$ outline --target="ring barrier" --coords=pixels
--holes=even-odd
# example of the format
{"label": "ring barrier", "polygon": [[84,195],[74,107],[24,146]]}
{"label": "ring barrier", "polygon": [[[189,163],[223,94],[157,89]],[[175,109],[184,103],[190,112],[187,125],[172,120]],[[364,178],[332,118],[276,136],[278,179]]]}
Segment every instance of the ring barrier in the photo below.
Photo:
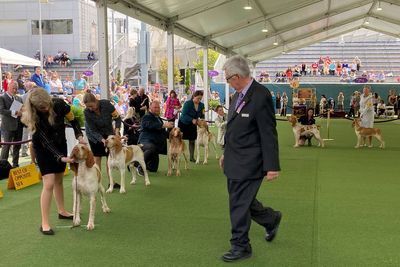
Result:
{"label": "ring barrier", "polygon": [[9,142],[0,142],[0,145],[18,145],[27,143],[32,141],[32,139],[28,139],[30,140],[21,141]]}

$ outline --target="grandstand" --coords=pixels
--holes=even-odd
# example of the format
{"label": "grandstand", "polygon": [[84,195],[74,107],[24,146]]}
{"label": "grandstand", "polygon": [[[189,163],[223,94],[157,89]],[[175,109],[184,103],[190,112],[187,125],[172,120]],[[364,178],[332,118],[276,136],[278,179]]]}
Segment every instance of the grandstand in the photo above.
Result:
{"label": "grandstand", "polygon": [[[400,39],[365,29],[361,29],[351,33],[309,46],[298,50],[283,54],[277,57],[260,62],[256,66],[256,72],[258,76],[263,71],[269,73],[272,78],[278,72],[285,71],[290,66],[300,65],[305,62],[309,67],[312,63],[317,62],[320,56],[330,56],[332,60],[338,61],[345,63],[351,64],[355,56],[358,56],[362,63],[361,71],[372,71],[376,73],[383,70],[385,74],[392,73],[394,77],[386,77],[386,82],[395,82],[397,77],[400,76]],[[302,81],[309,82],[339,82],[338,77],[328,76],[322,77],[302,77]]]}

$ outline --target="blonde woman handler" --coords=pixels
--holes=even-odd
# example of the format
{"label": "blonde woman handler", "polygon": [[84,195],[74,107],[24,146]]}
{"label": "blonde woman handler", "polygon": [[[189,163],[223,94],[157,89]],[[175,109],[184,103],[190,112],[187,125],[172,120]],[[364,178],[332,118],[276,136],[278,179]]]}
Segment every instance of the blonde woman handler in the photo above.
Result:
{"label": "blonde woman handler", "polygon": [[83,144],[83,136],[78,123],[75,119],[69,105],[65,103],[62,99],[55,98],[51,98],[45,90],[41,88],[36,88],[29,92],[27,99],[25,103],[22,117],[22,121],[32,133],[32,143],[35,151],[37,163],[42,174],[43,186],[40,200],[42,220],[40,228],[40,232],[45,235],[54,235],[54,231],[50,228],[49,215],[53,191],[59,215],[58,219],[73,219],[72,214],[66,211],[64,205],[63,175],[67,163],[74,162],[67,155],[67,146],[65,134],[65,129],[64,118],[70,122],[74,130],[76,138]]}

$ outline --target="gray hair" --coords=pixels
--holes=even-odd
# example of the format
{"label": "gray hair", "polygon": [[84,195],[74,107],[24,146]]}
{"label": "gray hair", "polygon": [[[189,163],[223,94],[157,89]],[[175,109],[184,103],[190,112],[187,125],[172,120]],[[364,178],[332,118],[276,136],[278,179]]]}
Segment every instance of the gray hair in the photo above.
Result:
{"label": "gray hair", "polygon": [[224,72],[225,70],[225,75],[229,76],[237,74],[242,77],[249,77],[250,75],[250,69],[247,61],[244,57],[237,55],[234,56],[229,58],[228,58],[223,67]]}

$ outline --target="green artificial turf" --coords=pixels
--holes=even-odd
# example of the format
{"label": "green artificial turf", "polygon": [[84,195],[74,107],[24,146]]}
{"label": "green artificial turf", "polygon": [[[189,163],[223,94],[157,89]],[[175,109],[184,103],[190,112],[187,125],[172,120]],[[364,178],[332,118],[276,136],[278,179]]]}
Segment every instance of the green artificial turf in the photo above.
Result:
{"label": "green artificial turf", "polygon": [[[56,236],[44,236],[39,232],[40,220],[39,200],[41,185],[37,185],[17,191],[6,189],[6,180],[0,182],[4,197],[0,202],[0,266],[229,266],[220,260],[220,256],[229,248],[230,228],[227,198],[226,179],[219,168],[212,149],[207,166],[190,163],[189,170],[182,170],[182,177],[166,177],[166,157],[162,155],[159,173],[150,173],[151,186],[146,188],[141,176],[135,186],[129,185],[130,178],[127,173],[127,193],[122,195],[117,191],[106,196],[112,213],[102,214],[99,198],[96,206],[95,231],[87,231],[83,226],[87,223],[88,199],[83,198],[82,219],[83,227],[70,229],[71,221],[58,220],[54,200],[52,204],[51,223],[56,232]],[[283,217],[278,237],[271,243],[265,242],[263,229],[254,223],[251,228],[250,237],[253,249],[253,257],[234,266],[400,266],[398,229],[400,222],[400,203],[399,199],[400,185],[398,170],[400,146],[398,135],[400,126],[398,121],[375,125],[381,128],[386,142],[386,149],[373,148],[354,149],[356,139],[349,120],[332,120],[329,136],[335,140],[326,142],[326,148],[311,147],[293,148],[293,136],[289,122],[279,121],[278,127],[282,173],[278,180],[264,183],[257,197],[265,204],[282,211]],[[64,180],[66,206],[72,208],[71,176],[67,176]],[[323,137],[327,135],[325,120],[319,120]],[[103,178],[104,186],[109,183]]]}

